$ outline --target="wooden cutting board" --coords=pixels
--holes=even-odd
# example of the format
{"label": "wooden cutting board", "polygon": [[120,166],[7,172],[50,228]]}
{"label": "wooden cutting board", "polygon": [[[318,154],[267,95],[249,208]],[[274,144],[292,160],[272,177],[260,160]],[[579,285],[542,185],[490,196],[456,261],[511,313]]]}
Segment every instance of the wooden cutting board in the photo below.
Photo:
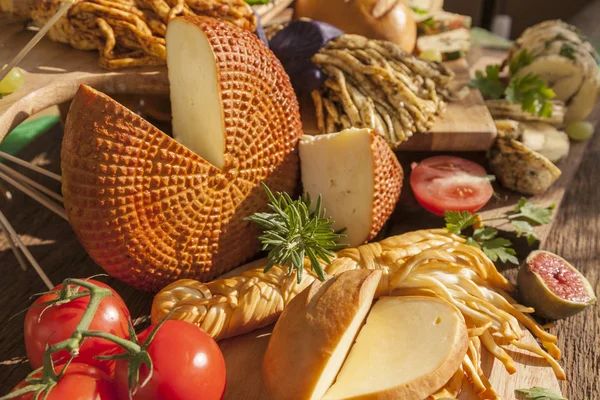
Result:
{"label": "wooden cutting board", "polygon": [[[262,400],[269,399],[262,383],[261,370],[261,364],[272,330],[272,325],[244,335],[218,342],[225,358],[227,369],[227,387],[225,400]],[[544,360],[539,357],[526,354],[518,349],[509,347],[508,352],[515,361],[517,372],[511,376],[506,372],[502,363],[496,360],[485,350],[482,355],[482,369],[488,377],[492,385],[503,400],[523,399],[514,393],[516,389],[529,388],[536,386],[546,387],[560,393],[560,386],[552,370]],[[478,399],[477,395],[473,392],[470,384],[465,381],[458,399],[463,400],[474,400]],[[527,337],[523,340],[530,343],[534,343],[534,338],[527,332]]]}
{"label": "wooden cutting board", "polygon": [[[80,51],[63,44],[56,43],[44,38],[27,56],[19,65],[25,72],[25,85],[16,92],[0,99],[0,141],[16,126],[30,116],[48,107],[68,102],[74,95],[80,84],[84,83],[108,94],[168,94],[168,80],[165,67],[133,68],[115,71],[107,71],[96,66],[97,55],[95,51]],[[496,133],[495,126],[479,92],[472,89],[467,97],[457,102],[450,103],[447,110],[428,134],[417,134],[402,146],[402,150],[467,151],[485,150],[491,145]],[[0,15],[0,66],[9,62],[35,33],[23,29],[23,23],[12,20],[6,15]],[[466,60],[462,59],[447,64],[456,72],[456,87],[463,87],[468,80],[469,72]],[[310,131],[308,124],[305,130]]]}

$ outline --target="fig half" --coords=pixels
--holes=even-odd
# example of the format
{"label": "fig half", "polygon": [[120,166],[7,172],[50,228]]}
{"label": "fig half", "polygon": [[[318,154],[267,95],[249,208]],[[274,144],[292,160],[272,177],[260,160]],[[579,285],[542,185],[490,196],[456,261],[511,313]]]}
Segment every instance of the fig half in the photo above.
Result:
{"label": "fig half", "polygon": [[517,281],[521,297],[524,304],[534,308],[537,316],[549,319],[560,319],[569,317],[585,309],[597,300],[591,285],[583,275],[563,258],[551,252],[539,250],[531,252],[519,270]]}

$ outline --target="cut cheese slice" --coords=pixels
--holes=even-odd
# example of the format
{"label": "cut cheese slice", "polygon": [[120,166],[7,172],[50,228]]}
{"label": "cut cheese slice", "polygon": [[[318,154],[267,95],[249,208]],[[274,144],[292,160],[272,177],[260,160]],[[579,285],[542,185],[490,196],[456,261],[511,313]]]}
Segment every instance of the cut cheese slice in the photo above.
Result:
{"label": "cut cheese slice", "polygon": [[346,228],[345,232],[346,236],[342,242],[354,247],[374,238],[392,213],[400,195],[403,176],[403,171],[396,157],[383,138],[371,129],[348,129],[341,132],[315,136],[303,136],[299,147],[303,190],[314,200],[320,193],[326,213],[335,221],[334,226],[336,230]]}
{"label": "cut cheese slice", "polygon": [[[94,260],[110,274],[138,288],[157,290],[182,277],[207,281],[245,262],[259,251],[258,229],[244,219],[256,212],[267,211],[267,198],[259,183],[264,182],[274,191],[284,191],[294,195],[299,184],[298,157],[295,147],[302,133],[298,103],[289,79],[277,57],[252,33],[229,23],[202,17],[183,17],[170,21],[168,44],[174,119],[177,135],[189,148],[174,140],[107,96],[83,85],[73,99],[66,123],[61,156],[62,186],[68,218],[80,242]],[[189,53],[182,55],[176,53],[178,49]]]}
{"label": "cut cheese slice", "polygon": [[173,134],[174,138],[218,168],[223,169],[225,162],[224,157],[226,136],[220,91],[220,86],[217,63],[211,43],[201,27],[184,19],[176,19],[169,23],[166,36],[167,46],[167,56],[172,112]]}
{"label": "cut cheese slice", "polygon": [[423,400],[444,386],[455,373],[462,363],[468,347],[468,335],[464,320],[458,309],[441,299],[425,297],[384,297],[379,299],[372,309],[334,384],[323,398],[324,400],[355,399],[388,399]]}
{"label": "cut cheese slice", "polygon": [[553,126],[549,124],[541,122],[520,122],[521,140],[525,146],[547,158],[552,162],[556,163],[568,155],[570,147],[570,142],[566,133],[558,130]]}
{"label": "cut cheese slice", "polygon": [[320,400],[334,380],[371,306],[381,275],[381,270],[355,270],[342,273],[323,283],[316,282],[295,297],[284,310],[273,331],[262,363],[262,377],[270,400]]}

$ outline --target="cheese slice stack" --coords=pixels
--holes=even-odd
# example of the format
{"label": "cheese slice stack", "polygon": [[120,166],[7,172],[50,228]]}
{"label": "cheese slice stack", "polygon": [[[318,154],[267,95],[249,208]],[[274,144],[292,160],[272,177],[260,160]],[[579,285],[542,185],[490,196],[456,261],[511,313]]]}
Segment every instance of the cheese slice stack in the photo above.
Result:
{"label": "cheese slice stack", "polygon": [[334,222],[334,229],[339,230],[345,228],[346,237],[340,241],[354,247],[360,245],[374,237],[381,229],[392,213],[400,195],[403,177],[403,171],[395,155],[383,138],[371,129],[356,129],[352,128],[340,132],[316,136],[303,136],[299,144],[303,190],[314,200],[321,193],[323,200],[323,207]]}
{"label": "cheese slice stack", "polygon": [[296,192],[298,181],[298,159],[295,147],[302,132],[298,104],[288,77],[272,52],[252,33],[228,23],[204,17],[182,17],[170,21],[167,33],[167,51],[175,138],[184,144],[174,140],[105,95],[85,86],[81,87],[74,99],[66,122],[61,158],[63,192],[67,214],[77,236],[92,258],[110,274],[138,288],[157,290],[177,279],[186,277],[207,281],[243,263],[259,251],[258,230],[244,218],[256,212],[266,211],[267,199],[259,183],[263,181],[274,191]]}

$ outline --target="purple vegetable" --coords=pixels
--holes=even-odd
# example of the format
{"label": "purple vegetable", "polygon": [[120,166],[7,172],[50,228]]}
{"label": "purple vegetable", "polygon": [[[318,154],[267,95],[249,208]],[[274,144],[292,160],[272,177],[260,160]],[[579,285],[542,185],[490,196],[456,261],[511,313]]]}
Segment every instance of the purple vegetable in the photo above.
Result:
{"label": "purple vegetable", "polygon": [[282,63],[298,96],[307,94],[321,86],[325,78],[324,74],[311,60],[312,56],[329,41],[343,34],[344,32],[329,24],[319,21],[301,19],[293,22],[277,33],[271,40],[269,44],[271,49]]}

